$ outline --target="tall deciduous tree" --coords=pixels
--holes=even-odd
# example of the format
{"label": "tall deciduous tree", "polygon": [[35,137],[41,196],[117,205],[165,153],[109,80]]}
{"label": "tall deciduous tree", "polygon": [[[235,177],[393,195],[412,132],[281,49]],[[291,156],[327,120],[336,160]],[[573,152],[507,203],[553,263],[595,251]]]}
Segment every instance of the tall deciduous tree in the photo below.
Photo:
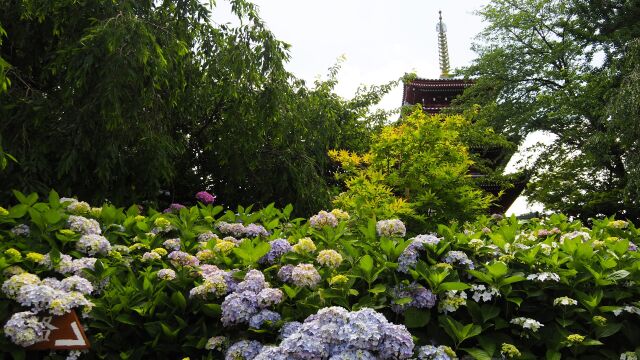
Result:
{"label": "tall deciduous tree", "polygon": [[377,100],[390,86],[369,88],[349,102],[333,95],[336,67],[330,79],[310,89],[285,70],[289,46],[277,40],[260,19],[254,6],[245,0],[229,0],[239,24],[217,24],[210,18],[217,9],[197,0],[161,1],[142,1],[0,0],[0,21],[7,34],[0,49],[0,54],[11,66],[7,74],[11,84],[6,94],[0,94],[0,134],[4,149],[18,158],[18,163],[9,163],[3,181],[4,191],[15,188],[27,191],[46,191],[52,186],[62,193],[93,201],[111,200],[117,203],[146,200],[179,201],[192,198],[195,192],[204,189],[218,193],[227,204],[259,202],[293,202],[302,211],[312,211],[329,202],[330,164],[326,153],[332,146],[357,150],[366,144],[372,122],[363,121],[369,104]]}
{"label": "tall deciduous tree", "polygon": [[[479,42],[473,45],[478,57],[471,66],[463,70],[466,75],[476,78],[476,86],[464,94],[456,103],[464,107],[482,104],[479,116],[510,137],[522,139],[529,133],[541,131],[555,135],[557,140],[545,150],[533,166],[536,173],[527,191],[530,197],[543,203],[549,208],[585,218],[603,214],[615,214],[636,219],[640,214],[637,197],[632,195],[635,175],[629,172],[630,161],[635,155],[632,143],[624,140],[626,132],[620,128],[613,103],[626,76],[623,64],[628,64],[628,57],[638,56],[628,51],[631,40],[640,34],[637,23],[630,20],[628,14],[639,12],[638,1],[595,0],[591,1],[527,0],[495,0],[478,12],[489,25],[479,36]],[[637,118],[626,116],[627,121],[638,122]],[[639,105],[628,104],[635,108]]]}

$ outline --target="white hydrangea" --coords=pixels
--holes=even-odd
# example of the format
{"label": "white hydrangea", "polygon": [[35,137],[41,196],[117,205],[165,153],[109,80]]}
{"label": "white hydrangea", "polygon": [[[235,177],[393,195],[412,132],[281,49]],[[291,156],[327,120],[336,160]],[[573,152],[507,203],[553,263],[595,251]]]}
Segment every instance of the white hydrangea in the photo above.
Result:
{"label": "white hydrangea", "polygon": [[565,296],[557,298],[556,298],[553,303],[554,306],[562,305],[564,306],[568,306],[577,305],[578,303],[576,300]]}
{"label": "white hydrangea", "polygon": [[560,277],[558,274],[550,272],[542,272],[535,274],[531,274],[527,276],[527,280],[531,280],[541,282],[550,281],[554,281],[558,282],[560,281]]}
{"label": "white hydrangea", "polygon": [[486,302],[490,301],[494,296],[499,297],[500,295],[499,290],[494,287],[490,287],[488,288],[484,285],[472,285],[471,291],[473,291],[472,299],[477,302],[481,301]]}
{"label": "white hydrangea", "polygon": [[529,329],[534,332],[537,332],[539,328],[544,326],[543,324],[533,319],[522,317],[518,317],[511,320],[510,323],[515,324],[520,326],[524,329]]}

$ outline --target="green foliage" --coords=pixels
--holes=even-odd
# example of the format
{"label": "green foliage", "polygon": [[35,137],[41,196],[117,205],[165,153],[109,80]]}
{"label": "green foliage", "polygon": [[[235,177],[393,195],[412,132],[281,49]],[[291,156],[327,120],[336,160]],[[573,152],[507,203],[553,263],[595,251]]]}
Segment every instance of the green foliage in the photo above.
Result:
{"label": "green foliage", "polygon": [[341,164],[346,174],[338,174],[345,179],[347,191],[340,194],[334,199],[334,205],[351,212],[357,212],[380,218],[396,217],[411,218],[418,221],[422,227],[435,229],[436,224],[450,221],[454,219],[465,221],[473,218],[487,209],[492,198],[476,186],[468,173],[472,164],[467,147],[463,144],[460,134],[470,127],[469,121],[460,116],[429,116],[417,110],[410,115],[401,119],[397,124],[384,127],[379,135],[375,136],[369,153],[363,157],[343,152],[334,151],[330,155]]}
{"label": "green foliage", "polygon": [[[218,24],[211,19],[219,9],[194,0],[171,2],[106,1],[82,2],[63,0],[1,0],[0,22],[8,34],[1,30],[0,69],[2,87],[5,72],[13,85],[0,95],[0,136],[5,150],[16,157],[18,163],[9,163],[4,178],[5,187],[42,192],[53,186],[62,193],[100,202],[106,199],[118,203],[150,201],[163,204],[191,199],[195,192],[205,189],[217,194],[231,205],[246,203],[293,203],[298,211],[307,212],[329,204],[332,166],[326,152],[336,147],[359,151],[366,149],[370,132],[386,114],[367,110],[396,83],[363,88],[349,101],[333,94],[338,65],[331,69],[328,79],[310,88],[283,69],[288,57],[288,45],[276,39],[261,20],[254,5],[244,0],[229,0],[238,24]],[[0,197],[8,200],[10,193],[4,189]],[[4,60],[13,66],[7,73]]]}
{"label": "green foliage", "polygon": [[637,220],[640,216],[637,198],[637,137],[627,137],[635,128],[637,103],[626,89],[632,89],[634,69],[638,54],[633,44],[640,34],[635,17],[640,11],[637,2],[610,0],[582,1],[529,0],[525,1],[497,0],[479,10],[479,14],[489,25],[479,36],[474,48],[479,56],[470,67],[462,70],[463,75],[475,78],[476,84],[455,102],[462,109],[471,109],[480,105],[478,117],[512,139],[521,140],[528,134],[539,131],[556,139],[529,168],[535,173],[526,192],[532,199],[544,203],[547,208],[586,219],[601,214],[615,214]]}

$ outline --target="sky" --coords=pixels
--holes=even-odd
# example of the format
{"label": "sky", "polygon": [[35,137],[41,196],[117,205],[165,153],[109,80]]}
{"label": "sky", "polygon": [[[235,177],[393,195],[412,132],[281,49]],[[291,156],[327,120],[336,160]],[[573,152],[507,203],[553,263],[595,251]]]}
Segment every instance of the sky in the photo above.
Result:
{"label": "sky", "polygon": [[[469,65],[476,56],[471,47],[474,38],[484,27],[480,17],[473,14],[490,0],[396,0],[327,0],[321,1],[299,0],[252,0],[258,6],[261,18],[278,39],[291,45],[290,52],[291,59],[287,65],[288,70],[311,86],[318,77],[325,78],[329,67],[335,64],[339,57],[345,56],[338,78],[337,94],[346,98],[352,97],[359,85],[383,84],[399,78],[405,73],[414,72],[421,78],[438,78],[440,74],[436,25],[438,21],[438,12],[442,11],[443,21],[446,25],[450,63],[452,69]],[[403,89],[399,85],[383,99],[379,107],[393,109],[401,105]],[[524,198],[519,198],[507,213],[519,214],[542,209],[540,205],[529,205]],[[227,3],[219,1],[213,15],[214,22],[232,21]],[[507,166],[507,171],[513,171],[518,157],[514,157],[512,163]],[[530,138],[525,146],[535,142],[535,138]]]}

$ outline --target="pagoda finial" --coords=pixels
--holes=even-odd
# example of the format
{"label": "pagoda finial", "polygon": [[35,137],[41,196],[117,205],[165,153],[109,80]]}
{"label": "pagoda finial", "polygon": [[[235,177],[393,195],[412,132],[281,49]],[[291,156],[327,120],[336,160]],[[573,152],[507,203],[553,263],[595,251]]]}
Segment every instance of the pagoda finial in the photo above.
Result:
{"label": "pagoda finial", "polygon": [[446,26],[442,20],[442,13],[443,12],[439,11],[439,21],[436,27],[436,31],[438,32],[439,61],[441,72],[440,78],[450,78],[449,69],[449,58],[447,41],[446,32]]}

